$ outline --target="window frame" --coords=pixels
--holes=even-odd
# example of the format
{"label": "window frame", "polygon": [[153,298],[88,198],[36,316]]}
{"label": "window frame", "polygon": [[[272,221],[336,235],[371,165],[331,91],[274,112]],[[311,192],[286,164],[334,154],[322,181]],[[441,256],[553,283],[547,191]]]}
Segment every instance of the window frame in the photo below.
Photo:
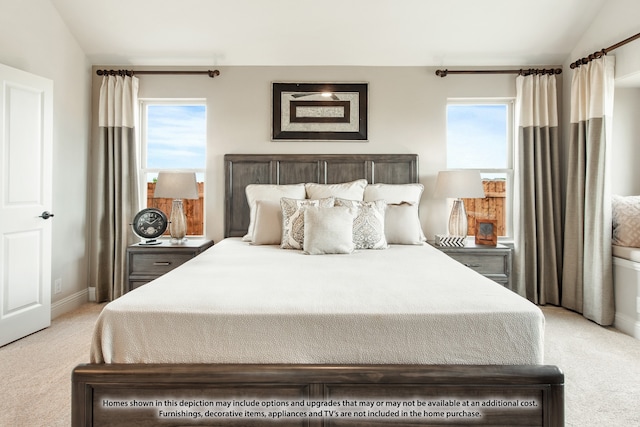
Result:
{"label": "window frame", "polygon": [[[206,125],[208,112],[206,98],[138,98],[138,105],[139,108],[138,113],[139,118],[138,145],[139,151],[138,172],[140,207],[147,207],[147,175],[166,170],[190,172],[195,172],[197,177],[201,178],[206,188],[207,179],[206,174],[207,130]],[[205,107],[205,165],[201,168],[147,168],[147,107],[153,105],[180,106],[191,106],[196,105]],[[202,235],[206,235],[206,196],[203,201],[203,231]],[[194,234],[189,236],[200,236]]]}
{"label": "window frame", "polygon": [[[505,174],[506,178],[505,227],[505,235],[497,237],[500,243],[512,243],[514,239],[514,207],[515,161],[514,157],[516,140],[515,129],[515,97],[475,97],[471,98],[448,98],[446,105],[446,133],[448,136],[449,126],[449,119],[448,117],[449,105],[506,105],[507,109],[506,131],[507,155],[507,168],[455,168],[458,169],[465,169],[476,170],[482,174]],[[448,137],[446,143],[448,149]],[[447,158],[447,168],[449,168]]]}

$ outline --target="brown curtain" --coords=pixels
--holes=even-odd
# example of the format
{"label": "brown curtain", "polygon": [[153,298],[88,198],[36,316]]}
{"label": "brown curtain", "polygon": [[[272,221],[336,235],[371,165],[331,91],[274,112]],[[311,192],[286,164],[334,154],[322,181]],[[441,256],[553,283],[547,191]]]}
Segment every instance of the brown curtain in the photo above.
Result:
{"label": "brown curtain", "polygon": [[515,222],[514,290],[537,304],[560,304],[562,259],[561,191],[556,79],[556,75],[531,75],[517,77],[516,114],[519,136],[516,146],[516,162],[514,216]]}
{"label": "brown curtain", "polygon": [[90,284],[96,288],[96,298],[99,302],[112,300],[122,295],[124,291],[126,272],[126,247],[135,241],[129,224],[140,206],[137,173],[137,147],[135,139],[135,128],[137,104],[138,81],[136,77],[104,76],[100,90],[99,117],[99,140],[94,142],[92,149],[92,188],[90,262]]}
{"label": "brown curtain", "polygon": [[565,240],[562,300],[562,306],[582,313],[585,317],[603,325],[612,325],[615,316],[613,290],[611,236],[612,232],[611,210],[610,165],[611,124],[614,92],[614,56],[605,56],[574,69],[571,88],[571,124],[568,157],[567,191],[565,221]]}

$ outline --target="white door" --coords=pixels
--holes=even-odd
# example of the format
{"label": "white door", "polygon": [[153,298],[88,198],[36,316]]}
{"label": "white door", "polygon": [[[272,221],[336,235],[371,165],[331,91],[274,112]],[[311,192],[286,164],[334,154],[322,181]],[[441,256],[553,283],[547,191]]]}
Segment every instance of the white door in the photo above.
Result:
{"label": "white door", "polygon": [[51,211],[52,193],[52,131],[53,81],[0,64],[0,346],[49,326],[51,315],[51,242],[52,218],[45,219],[43,213]]}

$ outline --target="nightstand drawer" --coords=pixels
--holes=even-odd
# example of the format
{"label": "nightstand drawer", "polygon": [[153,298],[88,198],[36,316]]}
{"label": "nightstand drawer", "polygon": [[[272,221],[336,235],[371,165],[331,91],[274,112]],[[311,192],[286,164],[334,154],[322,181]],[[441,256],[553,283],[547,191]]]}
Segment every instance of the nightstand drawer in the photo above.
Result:
{"label": "nightstand drawer", "polygon": [[449,256],[455,259],[466,266],[484,275],[490,275],[495,274],[508,275],[508,257],[506,256],[487,255],[479,254],[455,253],[449,253]]}
{"label": "nightstand drawer", "polygon": [[466,266],[502,285],[508,288],[511,288],[511,277],[512,249],[507,246],[500,244],[493,246],[488,246],[476,245],[467,241],[464,247],[451,247],[434,245],[434,247]]}
{"label": "nightstand drawer", "polygon": [[127,247],[127,281],[125,287],[126,292],[141,286],[157,278],[183,264],[203,252],[214,244],[210,239],[190,239],[186,242],[173,244],[168,240],[161,239],[159,244],[155,245],[144,245],[138,244]]}
{"label": "nightstand drawer", "polygon": [[129,283],[129,290],[132,290],[137,288],[149,282],[154,279],[156,278],[155,277],[145,280],[130,280]]}
{"label": "nightstand drawer", "polygon": [[192,254],[179,254],[175,253],[171,254],[159,254],[137,253],[135,254],[131,254],[130,263],[130,274],[146,274],[161,275],[170,271],[194,257]]}

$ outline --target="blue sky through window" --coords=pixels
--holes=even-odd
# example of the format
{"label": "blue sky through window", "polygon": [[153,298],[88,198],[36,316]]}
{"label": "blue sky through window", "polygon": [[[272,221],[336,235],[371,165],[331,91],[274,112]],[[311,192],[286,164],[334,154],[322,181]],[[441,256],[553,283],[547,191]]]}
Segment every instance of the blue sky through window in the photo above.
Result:
{"label": "blue sky through window", "polygon": [[154,169],[205,169],[206,133],[206,105],[147,105],[147,168]]}
{"label": "blue sky through window", "polygon": [[502,169],[508,167],[508,155],[507,132],[508,109],[506,104],[448,104],[447,109],[447,168],[454,169],[464,168],[487,169]]}

